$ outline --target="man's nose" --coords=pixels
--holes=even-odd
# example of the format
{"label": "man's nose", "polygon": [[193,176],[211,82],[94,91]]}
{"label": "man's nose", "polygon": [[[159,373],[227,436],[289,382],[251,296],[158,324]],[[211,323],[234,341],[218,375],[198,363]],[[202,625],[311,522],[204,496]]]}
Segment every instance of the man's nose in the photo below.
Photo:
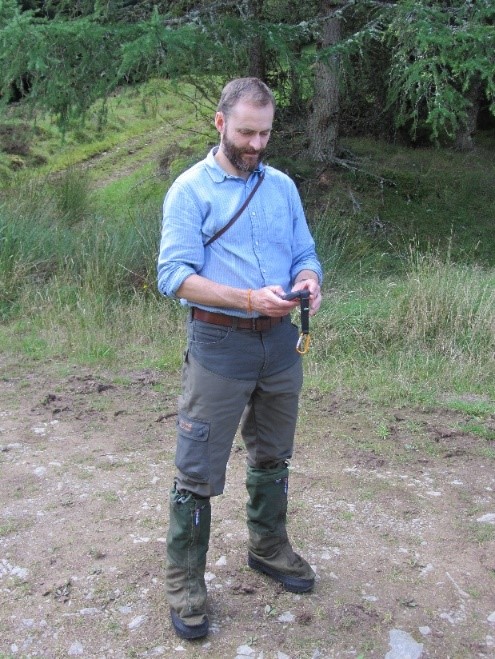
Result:
{"label": "man's nose", "polygon": [[262,147],[262,137],[259,135],[256,135],[252,136],[249,143],[251,148],[257,150],[255,151],[259,151]]}

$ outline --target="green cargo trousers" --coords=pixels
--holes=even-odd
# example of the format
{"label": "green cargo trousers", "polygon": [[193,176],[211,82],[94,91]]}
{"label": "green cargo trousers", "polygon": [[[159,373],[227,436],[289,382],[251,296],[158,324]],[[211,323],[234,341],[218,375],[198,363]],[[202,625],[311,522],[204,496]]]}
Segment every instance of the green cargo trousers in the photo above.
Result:
{"label": "green cargo trousers", "polygon": [[220,495],[224,489],[227,464],[235,435],[240,424],[242,437],[247,449],[247,462],[250,467],[261,469],[273,467],[292,457],[300,391],[302,386],[302,365],[300,356],[295,349],[298,338],[298,330],[288,317],[277,326],[264,332],[218,326],[190,319],[188,323],[188,343],[182,371],[182,394],[180,398],[177,429],[177,446],[175,462],[177,468],[176,483],[177,490],[187,490],[202,498]]}

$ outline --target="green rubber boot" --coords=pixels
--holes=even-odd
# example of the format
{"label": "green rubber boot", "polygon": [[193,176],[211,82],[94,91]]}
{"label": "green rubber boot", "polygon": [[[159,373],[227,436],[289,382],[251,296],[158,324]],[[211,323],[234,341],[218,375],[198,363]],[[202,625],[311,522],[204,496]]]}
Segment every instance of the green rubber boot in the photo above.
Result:
{"label": "green rubber boot", "polygon": [[200,498],[187,491],[178,491],[173,487],[170,497],[170,518],[167,541],[166,592],[170,606],[172,624],[178,636],[185,639],[203,638],[207,633],[209,624],[206,609],[207,590],[204,577],[210,532],[211,516],[210,499]]}
{"label": "green rubber boot", "polygon": [[288,480],[288,467],[284,466],[271,469],[256,469],[248,466],[246,485],[250,499],[246,506],[247,510],[249,535],[248,556],[248,566],[266,574],[282,584],[286,590],[297,593],[306,592],[314,587],[315,574],[309,564],[303,558],[293,551],[287,535],[286,526]]}

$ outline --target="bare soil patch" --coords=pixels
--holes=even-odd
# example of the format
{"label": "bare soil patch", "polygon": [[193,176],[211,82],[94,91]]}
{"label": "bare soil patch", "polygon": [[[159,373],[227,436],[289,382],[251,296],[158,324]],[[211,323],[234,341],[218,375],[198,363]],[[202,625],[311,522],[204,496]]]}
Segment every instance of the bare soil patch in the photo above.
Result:
{"label": "bare soil patch", "polygon": [[[175,428],[179,375],[161,372],[107,372],[49,364],[16,365],[0,360],[0,657],[211,657],[221,659],[248,655],[259,659],[349,657],[401,657],[390,643],[393,631],[405,633],[420,657],[495,657],[495,474],[492,441],[469,431],[469,417],[447,409],[381,409],[367,401],[305,389],[290,483],[290,532],[295,546],[317,570],[315,592],[304,596],[287,593],[246,566],[245,457],[241,439],[234,443],[225,495],[213,500],[213,519],[208,568],[211,634],[200,642],[181,642],[171,631],[163,584],[169,489],[174,475]],[[483,422],[490,433],[495,427],[495,418]]]}

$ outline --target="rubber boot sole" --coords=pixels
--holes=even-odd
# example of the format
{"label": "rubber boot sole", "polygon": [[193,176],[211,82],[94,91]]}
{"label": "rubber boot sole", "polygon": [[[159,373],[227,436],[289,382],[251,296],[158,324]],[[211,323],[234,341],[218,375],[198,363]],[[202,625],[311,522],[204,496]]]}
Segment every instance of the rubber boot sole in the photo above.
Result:
{"label": "rubber boot sole", "polygon": [[257,571],[265,574],[282,584],[285,590],[295,593],[300,593],[309,592],[314,587],[314,579],[305,579],[292,576],[283,573],[256,559],[248,552],[248,566]]}
{"label": "rubber boot sole", "polygon": [[199,625],[187,625],[179,616],[174,609],[170,609],[171,618],[172,624],[177,635],[182,639],[191,640],[201,638],[207,635],[209,627],[209,623],[208,619]]}

